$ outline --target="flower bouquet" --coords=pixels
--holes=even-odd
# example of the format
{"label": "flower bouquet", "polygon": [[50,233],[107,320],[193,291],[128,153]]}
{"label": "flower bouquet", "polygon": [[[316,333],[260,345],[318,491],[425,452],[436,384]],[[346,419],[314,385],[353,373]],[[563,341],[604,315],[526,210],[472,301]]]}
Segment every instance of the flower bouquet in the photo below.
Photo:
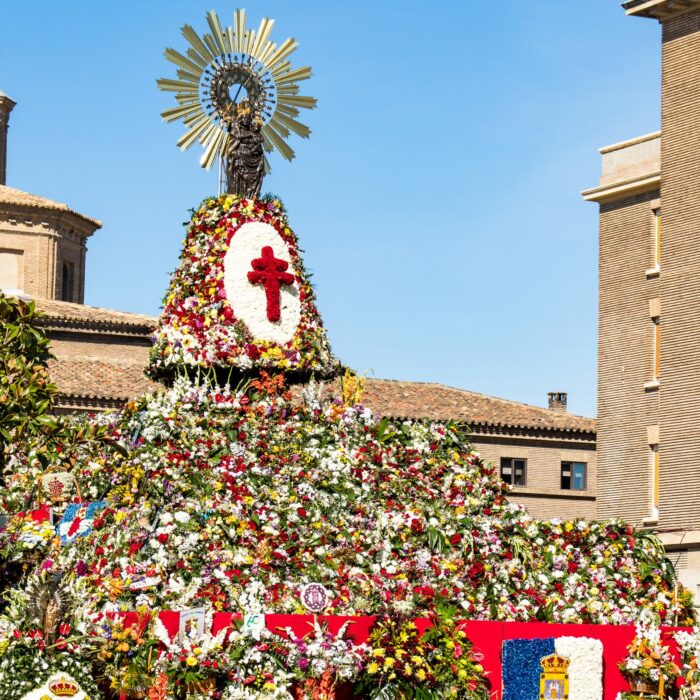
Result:
{"label": "flower bouquet", "polygon": [[650,613],[643,611],[636,626],[636,636],[628,647],[628,655],[618,666],[630,684],[632,693],[655,694],[663,698],[666,686],[672,687],[676,679],[680,674],[680,670],[673,660],[667,646],[663,644],[659,627],[655,623]]}
{"label": "flower bouquet", "polygon": [[443,608],[430,615],[431,626],[422,634],[414,622],[387,618],[378,620],[370,635],[369,659],[360,683],[362,690],[368,692],[371,698],[385,700],[406,700],[414,698],[418,700],[434,700],[446,698],[459,698],[463,700],[485,700],[489,696],[483,668],[480,663],[481,658],[473,650],[470,642],[455,620],[456,609]]}
{"label": "flower bouquet", "polygon": [[151,635],[149,630],[151,617],[147,610],[140,608],[136,621],[126,626],[119,616],[107,621],[102,627],[104,632],[103,645],[96,656],[102,661],[103,677],[113,691],[117,693],[121,700],[128,698],[136,700],[147,697],[147,691],[152,682],[154,665],[158,655],[158,640]]}
{"label": "flower bouquet", "polygon": [[682,700],[700,700],[700,670],[698,667],[698,660],[700,656],[700,629],[696,627],[692,632],[679,631],[675,636],[677,642],[681,653],[682,671],[681,676],[677,679],[676,683],[680,689],[680,696]]}
{"label": "flower bouquet", "polygon": [[222,696],[222,700],[292,700],[290,691],[295,675],[287,671],[282,661],[282,655],[276,652],[282,639],[264,628],[253,636],[243,633],[238,623],[230,634],[228,650],[230,662],[228,681]]}
{"label": "flower bouquet", "polygon": [[293,694],[297,700],[334,700],[336,696],[336,689],[339,683],[349,683],[357,678],[363,667],[368,647],[364,644],[358,645],[346,637],[349,623],[345,623],[336,634],[332,634],[323,626],[315,621],[313,634],[299,639],[290,628],[285,630],[287,637],[278,647],[286,667],[298,680]]}
{"label": "flower bouquet", "polygon": [[[188,696],[209,696],[215,689],[217,676],[227,663],[226,652],[224,648],[226,629],[222,629],[216,635],[205,631],[203,634],[186,634],[181,632],[172,639],[159,618],[154,624],[154,635],[163,645],[162,651],[154,665],[155,674],[167,676],[172,686],[180,691],[184,689]],[[211,620],[204,629],[211,629]]]}

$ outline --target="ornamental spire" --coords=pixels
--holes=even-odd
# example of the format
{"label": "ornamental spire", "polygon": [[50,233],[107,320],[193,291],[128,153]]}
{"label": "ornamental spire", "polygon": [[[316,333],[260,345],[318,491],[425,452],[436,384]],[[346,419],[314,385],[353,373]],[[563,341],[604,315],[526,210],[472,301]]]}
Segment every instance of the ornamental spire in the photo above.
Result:
{"label": "ornamental spire", "polygon": [[161,78],[156,82],[161,90],[174,93],[177,105],[161,112],[166,121],[182,120],[187,129],[176,144],[184,151],[199,141],[205,149],[199,164],[208,170],[216,163],[226,160],[227,189],[229,193],[250,197],[259,196],[263,172],[269,171],[269,164],[264,154],[276,150],[290,162],[296,155],[287,142],[292,133],[307,139],[311,130],[297,119],[301,109],[313,109],[316,105],[316,98],[299,94],[299,82],[311,77],[311,67],[293,68],[289,58],[298,45],[292,37],[278,45],[269,38],[275,21],[264,17],[257,30],[247,29],[245,10],[239,9],[234,12],[234,26],[223,27],[216,12],[211,11],[206,15],[210,31],[201,36],[189,25],[183,25],[181,32],[189,46],[184,54],[172,48],[165,49],[165,57],[176,66],[176,78]]}

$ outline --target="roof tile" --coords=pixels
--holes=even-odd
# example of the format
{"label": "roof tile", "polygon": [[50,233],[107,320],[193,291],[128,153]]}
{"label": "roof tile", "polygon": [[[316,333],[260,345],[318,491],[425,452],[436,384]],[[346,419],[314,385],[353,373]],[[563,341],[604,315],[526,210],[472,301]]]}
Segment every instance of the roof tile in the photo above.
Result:
{"label": "roof tile", "polygon": [[103,224],[98,220],[84,215],[72,209],[64,203],[52,200],[4,185],[0,185],[0,205],[7,204],[32,208],[53,210],[68,213],[76,216],[86,221],[91,224],[96,228],[100,228]]}

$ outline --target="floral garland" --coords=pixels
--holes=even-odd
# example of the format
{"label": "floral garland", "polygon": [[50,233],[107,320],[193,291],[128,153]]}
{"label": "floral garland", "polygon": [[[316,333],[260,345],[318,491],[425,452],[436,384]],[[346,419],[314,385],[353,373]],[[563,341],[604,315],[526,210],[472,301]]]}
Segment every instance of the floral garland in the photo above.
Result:
{"label": "floral garland", "polygon": [[[206,369],[214,367],[247,371],[255,369],[279,370],[324,376],[336,374],[339,364],[332,354],[315,302],[315,294],[301,261],[297,238],[289,227],[284,207],[278,199],[253,200],[228,195],[217,198],[207,198],[193,214],[187,233],[179,267],[173,276],[156,333],[148,372],[155,378],[173,376],[181,368]],[[273,228],[287,247],[295,277],[301,306],[300,320],[291,340],[282,343],[253,337],[249,328],[236,314],[236,299],[227,299],[224,263],[225,256],[237,232],[244,226],[252,223],[264,223]]]}

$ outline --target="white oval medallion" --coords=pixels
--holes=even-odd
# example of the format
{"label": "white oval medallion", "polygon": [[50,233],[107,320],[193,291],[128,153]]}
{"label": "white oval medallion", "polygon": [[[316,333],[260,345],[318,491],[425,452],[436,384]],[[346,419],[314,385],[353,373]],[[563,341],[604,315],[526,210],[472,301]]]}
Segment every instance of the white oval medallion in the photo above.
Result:
{"label": "white oval medallion", "polygon": [[[266,340],[284,344],[292,339],[300,322],[301,310],[298,285],[295,276],[296,272],[293,266],[286,243],[272,225],[260,222],[252,222],[242,225],[232,236],[229,248],[224,258],[224,285],[228,301],[232,306],[235,317],[245,323],[254,339]],[[269,320],[274,317],[275,299],[279,305],[279,320]]]}

